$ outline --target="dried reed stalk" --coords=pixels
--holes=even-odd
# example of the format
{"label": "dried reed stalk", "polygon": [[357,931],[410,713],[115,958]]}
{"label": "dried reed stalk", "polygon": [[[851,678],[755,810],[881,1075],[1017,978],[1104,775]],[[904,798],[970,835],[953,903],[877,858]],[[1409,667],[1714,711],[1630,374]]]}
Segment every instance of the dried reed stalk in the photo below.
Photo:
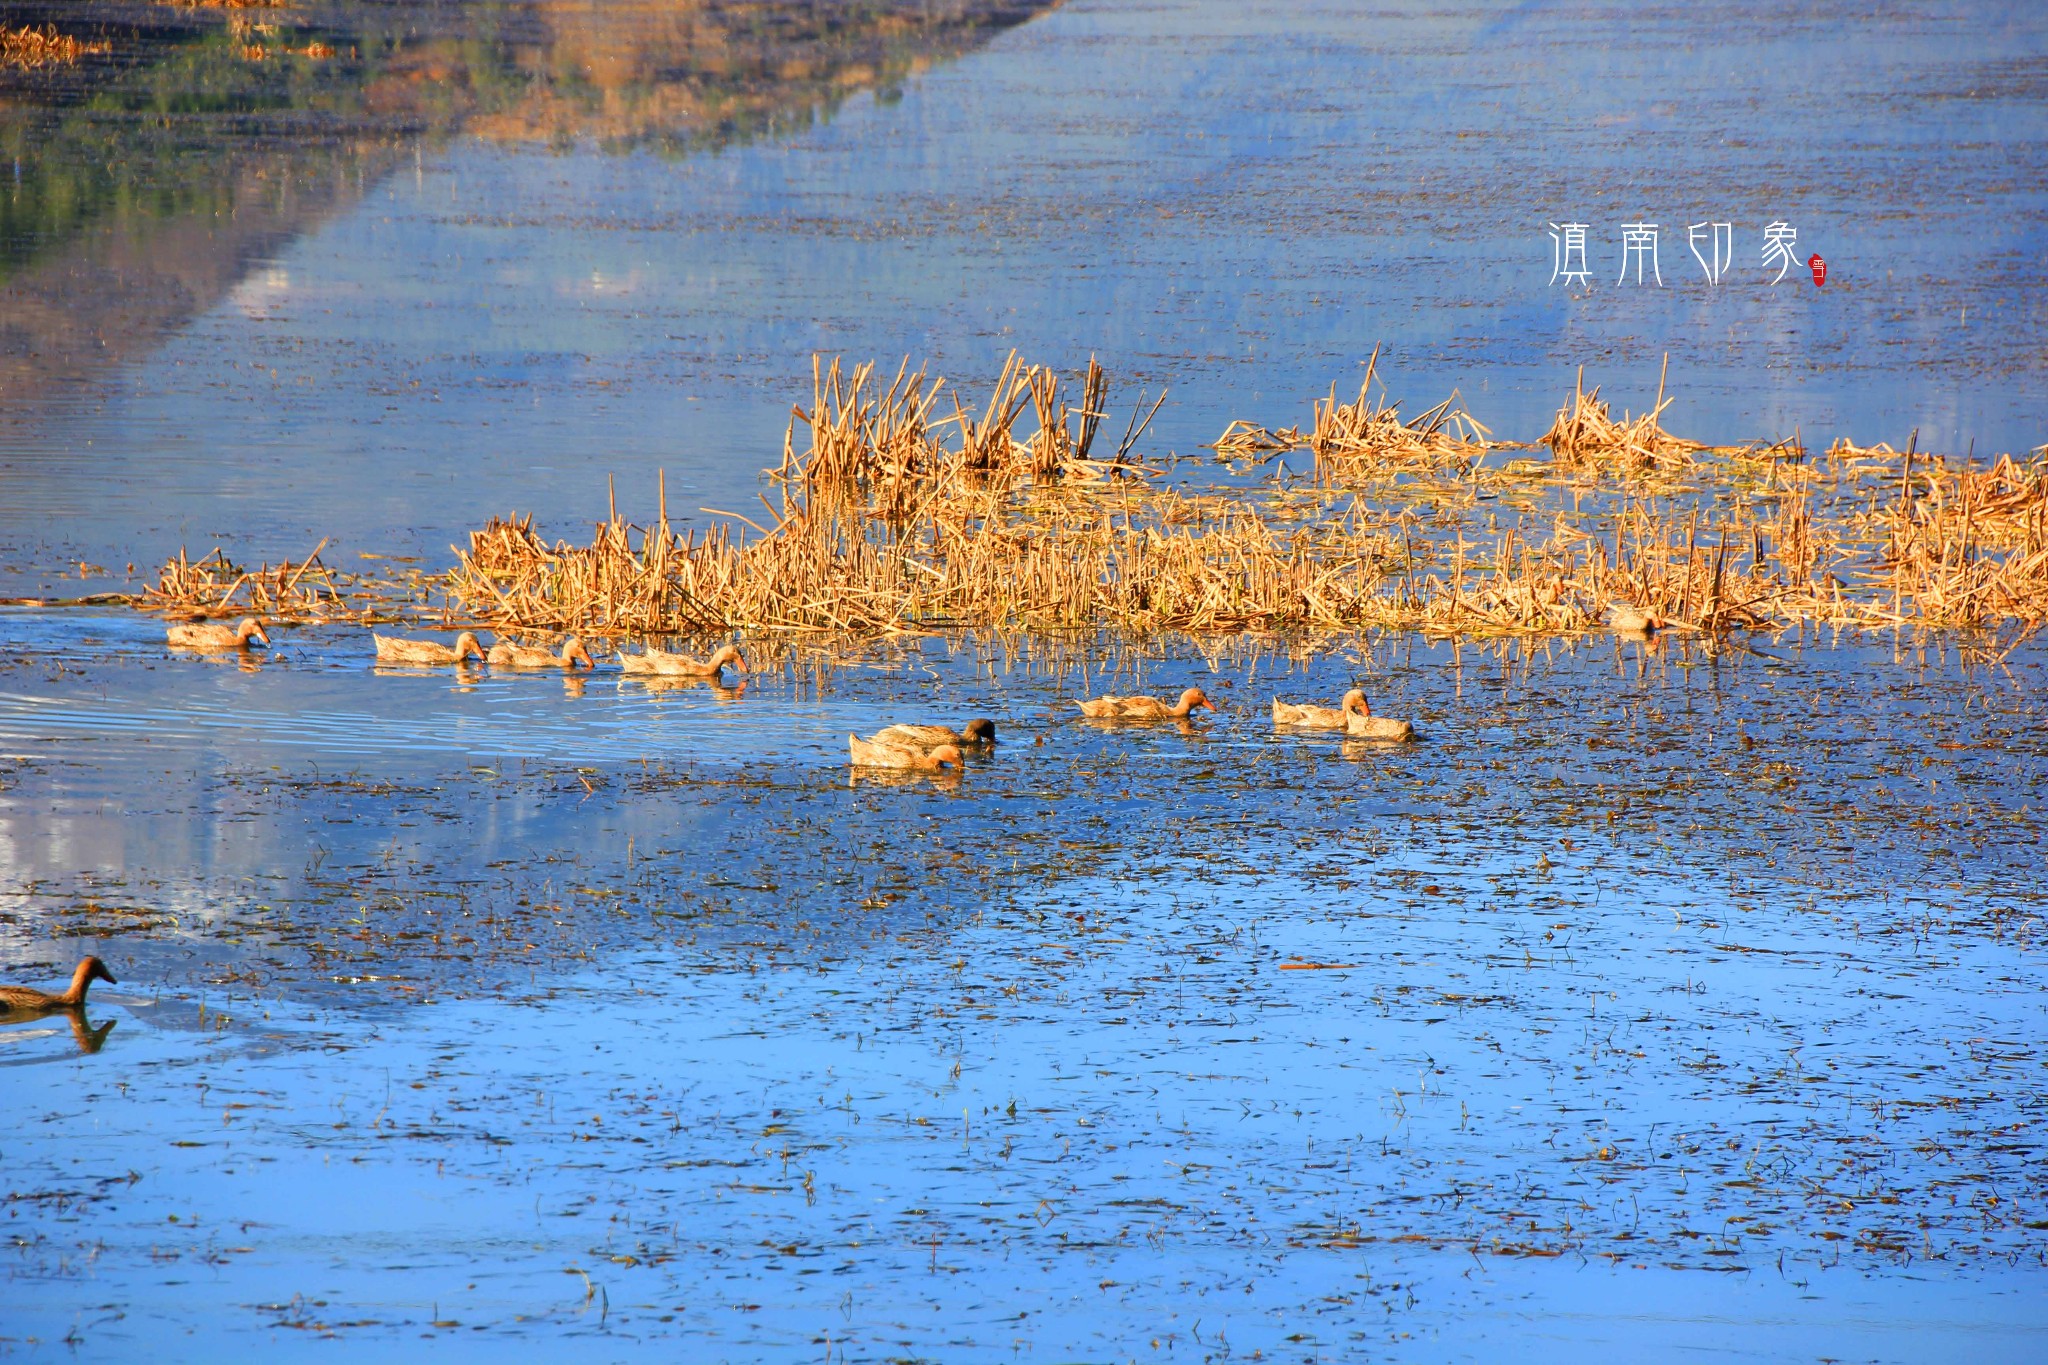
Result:
{"label": "dried reed stalk", "polygon": [[1710,448],[1700,443],[1673,436],[1660,426],[1661,416],[1673,400],[1665,397],[1665,374],[1661,372],[1657,400],[1651,411],[1632,419],[1625,411],[1619,422],[1611,417],[1608,405],[1599,399],[1597,388],[1589,393],[1583,387],[1583,366],[1580,367],[1571,404],[1560,408],[1549,430],[1536,443],[1549,446],[1557,463],[1570,467],[1620,467],[1629,472],[1673,471],[1692,467],[1697,453]]}
{"label": "dried reed stalk", "polygon": [[145,609],[192,617],[219,615],[238,610],[285,618],[330,614],[341,599],[330,570],[320,559],[327,542],[324,537],[305,560],[247,570],[231,562],[219,546],[202,559],[193,562],[182,549],[160,569],[156,585],[143,593],[139,604]]}
{"label": "dried reed stalk", "polygon": [[0,69],[33,70],[76,64],[82,57],[108,54],[112,49],[112,42],[104,40],[83,40],[61,33],[52,25],[0,27]]}
{"label": "dried reed stalk", "polygon": [[[1575,430],[1558,449],[1637,452],[1652,462],[1679,458],[1715,492],[1681,489],[1665,502],[1599,495],[1593,508],[1537,507],[1521,471],[1479,470],[1430,511],[1394,510],[1329,486],[1193,492],[1132,480],[1094,482],[1089,454],[1105,386],[1091,365],[1078,411],[1061,400],[1057,379],[1010,356],[985,404],[933,420],[943,384],[904,364],[884,387],[871,367],[815,366],[812,407],[796,410],[774,480],[782,495],[771,525],[676,530],[665,509],[644,529],[611,514],[586,545],[542,541],[529,519],[495,521],[473,534],[445,588],[475,619],[503,627],[611,634],[713,635],[740,628],[868,634],[952,626],[1202,632],[1395,626],[1480,634],[1564,633],[1597,627],[1614,601],[1707,633],[1809,620],[1861,627],[2041,620],[2048,601],[2048,480],[2040,460],[1990,466],[1837,446],[1824,468],[1809,467],[1796,443],[1753,448],[1711,465],[1655,427],[1665,399],[1645,418]],[[1362,389],[1357,403],[1318,405],[1319,469],[1459,464],[1461,447],[1484,449],[1484,430],[1444,404],[1410,423]],[[1581,390],[1571,418],[1608,420]],[[1012,430],[1028,404],[1038,431],[1019,441]]]}

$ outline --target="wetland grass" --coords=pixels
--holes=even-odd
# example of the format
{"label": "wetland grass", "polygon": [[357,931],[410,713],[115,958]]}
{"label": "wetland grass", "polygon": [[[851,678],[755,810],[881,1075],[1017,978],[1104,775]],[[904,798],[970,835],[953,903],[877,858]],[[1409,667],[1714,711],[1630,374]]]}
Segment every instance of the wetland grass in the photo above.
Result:
{"label": "wetland grass", "polygon": [[2048,470],[2042,454],[1990,463],[1839,442],[1816,461],[1799,441],[1712,448],[1664,431],[1665,389],[1647,414],[1615,420],[1582,380],[1544,440],[1553,457],[1489,466],[1481,457],[1500,444],[1451,397],[1412,420],[1372,393],[1373,364],[1355,401],[1319,400],[1312,434],[1235,423],[1217,448],[1227,455],[1312,447],[1317,477],[1306,485],[1283,470],[1235,487],[1169,481],[1135,450],[1160,401],[1136,403],[1114,454],[1097,453],[1109,384],[1091,359],[1075,406],[1056,374],[1011,355],[979,401],[905,361],[885,383],[875,366],[815,360],[810,405],[796,406],[757,514],[700,508],[718,521],[694,527],[672,523],[663,490],[646,526],[610,511],[586,543],[544,539],[529,515],[495,519],[470,534],[450,573],[375,580],[332,574],[318,557],[245,572],[221,554],[170,561],[140,606],[191,614],[251,609],[277,616],[418,617],[439,592],[441,626],[722,641],[733,630],[855,636],[972,628],[1035,632],[1214,633],[1402,628],[1461,635],[1559,635],[1600,629],[1615,602],[1697,633],[1821,623],[1849,628],[2026,626],[2048,616]]}
{"label": "wetland grass", "polygon": [[136,605],[193,621],[247,609],[268,617],[305,618],[326,615],[342,601],[331,571],[320,559],[327,542],[324,537],[306,558],[296,563],[286,560],[273,567],[266,563],[251,571],[230,561],[220,546],[199,560],[191,560],[183,548],[161,567],[155,586],[145,591]]}
{"label": "wetland grass", "polygon": [[1659,424],[1665,411],[1674,400],[1665,396],[1664,374],[1660,372],[1658,397],[1650,411],[1632,419],[1625,410],[1619,421],[1611,416],[1609,405],[1600,400],[1598,388],[1587,392],[1581,366],[1570,404],[1559,409],[1550,428],[1536,443],[1549,447],[1555,460],[1564,467],[1616,468],[1628,472],[1674,472],[1691,468],[1707,445],[1672,435]]}
{"label": "wetland grass", "polygon": [[74,65],[84,57],[105,55],[113,51],[111,42],[104,40],[84,40],[59,32],[52,24],[12,27],[0,26],[0,70],[31,71]]}
{"label": "wetland grass", "polygon": [[1379,353],[1376,347],[1355,399],[1340,403],[1333,384],[1327,397],[1314,400],[1310,432],[1291,427],[1274,430],[1242,420],[1234,421],[1211,447],[1226,459],[1258,458],[1306,447],[1312,451],[1318,481],[1330,484],[1357,484],[1398,471],[1427,470],[1469,474],[1490,447],[1490,431],[1472,417],[1455,393],[1412,420],[1402,419],[1398,403],[1371,397]]}

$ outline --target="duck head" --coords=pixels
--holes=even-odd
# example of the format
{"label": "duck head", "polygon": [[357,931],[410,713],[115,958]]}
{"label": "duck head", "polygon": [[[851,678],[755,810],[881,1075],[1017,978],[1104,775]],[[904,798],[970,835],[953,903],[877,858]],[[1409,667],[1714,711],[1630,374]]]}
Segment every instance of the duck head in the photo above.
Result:
{"label": "duck head", "polygon": [[486,654],[474,633],[467,631],[459,633],[455,646],[455,651],[458,662],[472,655],[480,661],[486,660]]}
{"label": "duck head", "polygon": [[961,749],[951,744],[940,746],[930,751],[928,757],[934,768],[949,768],[958,769],[962,761]]}
{"label": "duck head", "polygon": [[996,726],[992,719],[984,718],[976,718],[968,722],[964,729],[964,737],[969,743],[992,744],[996,740]]}
{"label": "duck head", "polygon": [[714,653],[709,664],[714,670],[729,663],[740,670],[751,671],[736,645],[727,644]]}
{"label": "duck head", "polygon": [[83,959],[76,970],[73,984],[82,986],[95,980],[103,981],[109,984],[118,984],[117,980],[110,972],[101,958],[94,955]]}
{"label": "duck head", "polygon": [[561,656],[573,666],[578,662],[584,667],[594,669],[594,660],[578,636],[569,636],[563,642]]}
{"label": "duck head", "polygon": [[1213,712],[1219,712],[1219,708],[1206,696],[1202,689],[1190,687],[1181,695],[1178,709],[1184,714],[1190,714],[1197,709],[1205,708]]}
{"label": "duck head", "polygon": [[271,643],[261,623],[257,618],[249,617],[243,619],[238,625],[236,632],[237,638],[241,643],[246,644],[253,639],[267,646]]}
{"label": "duck head", "polygon": [[1371,713],[1368,699],[1362,689],[1354,688],[1344,694],[1341,704],[1341,710],[1346,713],[1370,717]]}

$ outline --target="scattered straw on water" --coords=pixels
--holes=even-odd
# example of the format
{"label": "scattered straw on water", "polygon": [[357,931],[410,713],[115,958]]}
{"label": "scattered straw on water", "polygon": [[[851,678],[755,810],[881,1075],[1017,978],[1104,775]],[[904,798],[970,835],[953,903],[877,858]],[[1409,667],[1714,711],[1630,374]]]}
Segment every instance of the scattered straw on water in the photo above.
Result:
{"label": "scattered straw on water", "polygon": [[[1471,636],[1571,634],[1601,627],[1616,604],[1691,632],[1774,629],[1806,621],[1853,628],[2026,626],[2048,617],[2048,477],[2042,454],[1988,463],[1840,443],[1815,460],[1798,441],[1715,449],[1663,433],[1664,392],[1647,415],[1616,423],[1581,385],[1552,459],[1487,465],[1488,432],[1449,400],[1411,421],[1363,388],[1355,403],[1317,403],[1317,479],[1307,484],[1279,469],[1243,487],[1172,483],[1137,448],[1159,400],[1134,403],[1114,454],[1098,450],[1110,408],[1107,377],[1092,361],[1072,402],[1058,374],[1011,356],[979,397],[904,362],[885,383],[875,366],[816,361],[810,405],[797,406],[757,510],[701,508],[711,523],[676,525],[659,488],[653,520],[639,525],[612,507],[586,543],[547,539],[528,515],[495,519],[472,533],[446,575],[348,576],[309,560],[243,572],[220,555],[171,562],[140,606],[214,615],[239,606],[286,616],[421,617],[504,631],[569,631],[602,638],[815,632],[857,636],[975,627],[1022,631],[1218,632],[1404,628]],[[1294,437],[1238,424],[1247,448]]]}
{"label": "scattered straw on water", "polygon": [[38,70],[53,67],[74,65],[84,57],[108,54],[113,48],[108,40],[84,40],[59,32],[52,24],[0,28],[0,70]]}

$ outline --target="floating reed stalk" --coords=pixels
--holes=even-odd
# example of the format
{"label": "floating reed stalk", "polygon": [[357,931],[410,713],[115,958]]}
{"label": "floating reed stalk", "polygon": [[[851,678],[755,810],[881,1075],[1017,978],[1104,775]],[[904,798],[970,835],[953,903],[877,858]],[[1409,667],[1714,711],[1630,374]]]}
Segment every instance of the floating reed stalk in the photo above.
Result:
{"label": "floating reed stalk", "polygon": [[108,54],[112,49],[111,42],[103,40],[89,41],[60,33],[52,24],[0,28],[0,69],[33,70],[72,65],[87,56]]}
{"label": "floating reed stalk", "polygon": [[1661,370],[1657,400],[1651,411],[1632,419],[1625,411],[1619,422],[1611,417],[1608,405],[1599,399],[1597,388],[1589,393],[1584,389],[1581,365],[1570,405],[1560,408],[1549,430],[1537,442],[1550,448],[1557,462],[1568,467],[1618,467],[1628,472],[1674,471],[1692,467],[1696,454],[1710,447],[1672,435],[1659,424],[1664,411],[1674,400],[1665,397],[1665,370]]}
{"label": "floating reed stalk", "polygon": [[[606,635],[719,635],[735,629],[876,633],[947,627],[1206,632],[1403,627],[1470,634],[1568,633],[1598,627],[1614,602],[1708,633],[1812,621],[1864,627],[2035,621],[2048,614],[2048,479],[2040,459],[1981,467],[1907,452],[1837,446],[1814,468],[1796,442],[1749,448],[1712,463],[1656,426],[1665,398],[1645,417],[1614,423],[1581,387],[1555,449],[1664,463],[1683,457],[1696,487],[1649,499],[1563,483],[1570,496],[1539,507],[1525,471],[1480,469],[1485,430],[1447,403],[1410,422],[1362,388],[1357,402],[1317,404],[1319,487],[1193,490],[1104,475],[1149,473],[1127,450],[1159,403],[1132,419],[1117,461],[1090,457],[1107,386],[1091,365],[1077,408],[1062,399],[1058,378],[1009,356],[986,400],[975,404],[906,362],[884,386],[873,367],[816,363],[811,407],[793,409],[768,524],[737,517],[703,530],[626,523],[614,509],[586,545],[544,541],[528,519],[496,520],[471,535],[445,590],[481,623]],[[1390,507],[1338,486],[1355,471],[1419,466],[1470,469],[1460,483],[1402,487],[1425,503]],[[1022,440],[1013,429],[1029,407],[1038,429]],[[954,414],[933,417],[943,392]]]}

